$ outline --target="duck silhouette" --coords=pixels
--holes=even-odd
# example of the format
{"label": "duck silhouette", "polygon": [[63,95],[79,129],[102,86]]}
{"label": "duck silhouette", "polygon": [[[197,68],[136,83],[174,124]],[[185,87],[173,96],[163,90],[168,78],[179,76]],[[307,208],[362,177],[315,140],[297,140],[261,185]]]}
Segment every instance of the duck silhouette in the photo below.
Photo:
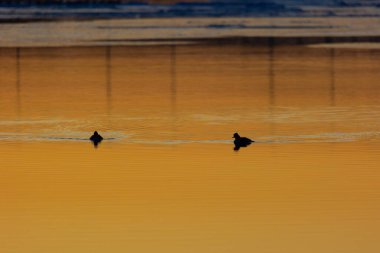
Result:
{"label": "duck silhouette", "polygon": [[235,139],[234,142],[235,147],[234,150],[236,151],[238,150],[242,147],[246,147],[252,143],[254,142],[254,141],[250,139],[245,137],[241,137],[238,133],[234,133],[233,138]]}
{"label": "duck silhouette", "polygon": [[89,138],[93,143],[95,148],[96,147],[97,147],[99,143],[103,140],[103,137],[101,135],[100,136],[96,130],[90,138]]}

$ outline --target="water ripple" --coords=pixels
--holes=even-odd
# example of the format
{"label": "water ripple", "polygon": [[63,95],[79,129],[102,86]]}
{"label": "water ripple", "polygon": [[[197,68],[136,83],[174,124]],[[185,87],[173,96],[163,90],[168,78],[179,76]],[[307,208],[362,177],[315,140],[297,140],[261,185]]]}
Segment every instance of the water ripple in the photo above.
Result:
{"label": "water ripple", "polygon": [[[380,132],[374,131],[368,132],[351,132],[347,133],[339,132],[324,133],[318,134],[311,134],[282,136],[278,135],[268,136],[263,136],[259,137],[255,140],[256,144],[266,144],[273,143],[277,144],[286,143],[307,143],[330,142],[350,142],[362,140],[372,140],[380,137]],[[233,143],[231,139],[227,140],[221,139],[212,140],[178,139],[134,139],[132,134],[126,134],[119,132],[107,132],[106,136],[103,140],[110,141],[122,141],[126,143],[137,144],[169,145],[188,144],[231,144]],[[89,141],[88,137],[82,137],[88,135],[88,133],[80,132],[71,132],[71,134],[66,134],[58,136],[57,135],[21,133],[10,133],[0,132],[0,140],[25,141]]]}

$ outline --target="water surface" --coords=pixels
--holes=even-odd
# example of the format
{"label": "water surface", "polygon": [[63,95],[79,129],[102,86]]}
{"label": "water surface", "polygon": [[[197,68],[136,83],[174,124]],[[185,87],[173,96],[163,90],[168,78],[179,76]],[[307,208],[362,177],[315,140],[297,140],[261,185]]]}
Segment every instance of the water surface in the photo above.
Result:
{"label": "water surface", "polygon": [[[380,193],[379,189],[380,99],[379,73],[380,51],[363,49],[312,48],[297,46],[262,47],[231,45],[175,45],[171,46],[137,47],[0,48],[0,132],[1,176],[0,243],[2,252],[233,252],[290,252],[295,253],[378,252]],[[249,147],[234,151],[231,137],[235,131],[258,141]],[[96,150],[87,139],[96,129],[106,138]]]}

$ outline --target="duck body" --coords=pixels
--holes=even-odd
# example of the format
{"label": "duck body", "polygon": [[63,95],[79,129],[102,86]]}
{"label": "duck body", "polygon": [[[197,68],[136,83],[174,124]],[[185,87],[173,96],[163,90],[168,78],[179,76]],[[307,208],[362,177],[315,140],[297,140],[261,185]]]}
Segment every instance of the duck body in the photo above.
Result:
{"label": "duck body", "polygon": [[239,137],[241,136],[237,133],[236,132],[233,136],[233,138],[235,138],[234,142],[235,146],[240,148],[241,147],[246,147],[252,143],[254,142],[254,141],[246,137]]}
{"label": "duck body", "polygon": [[96,130],[94,133],[89,139],[93,142],[95,147],[96,147],[98,143],[100,143],[103,139],[103,137],[101,135],[100,136]]}

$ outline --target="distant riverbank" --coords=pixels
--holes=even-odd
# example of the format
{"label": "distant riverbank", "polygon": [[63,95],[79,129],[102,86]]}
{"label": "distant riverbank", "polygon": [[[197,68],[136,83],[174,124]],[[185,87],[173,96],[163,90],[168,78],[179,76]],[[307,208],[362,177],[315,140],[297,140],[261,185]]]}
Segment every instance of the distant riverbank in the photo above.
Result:
{"label": "distant riverbank", "polygon": [[50,47],[73,46],[103,46],[126,45],[159,45],[193,43],[235,43],[261,45],[294,45],[309,45],[325,43],[369,43],[380,42],[380,18],[166,18],[162,19],[107,19],[80,21],[11,23],[0,24],[0,47]]}

